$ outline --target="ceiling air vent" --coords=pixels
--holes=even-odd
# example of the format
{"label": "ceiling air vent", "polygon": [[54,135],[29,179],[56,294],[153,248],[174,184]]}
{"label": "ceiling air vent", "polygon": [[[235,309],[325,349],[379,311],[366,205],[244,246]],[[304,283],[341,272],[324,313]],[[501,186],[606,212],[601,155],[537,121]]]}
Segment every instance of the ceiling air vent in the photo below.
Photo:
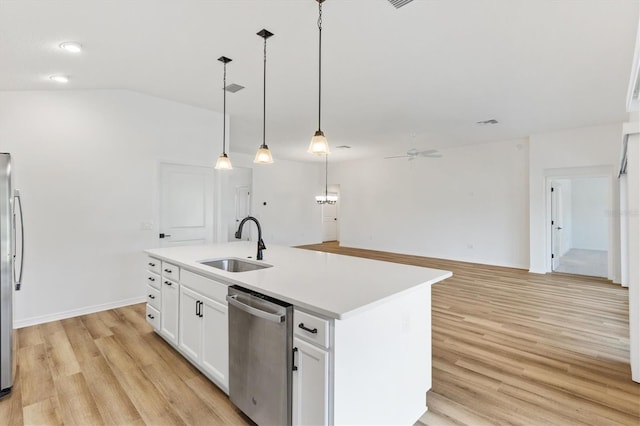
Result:
{"label": "ceiling air vent", "polygon": [[395,8],[399,8],[411,2],[413,0],[388,0]]}
{"label": "ceiling air vent", "polygon": [[240,85],[233,83],[228,85],[225,88],[225,90],[231,93],[235,93],[243,89],[245,87]]}
{"label": "ceiling air vent", "polygon": [[498,120],[494,119],[487,119],[489,120],[485,120],[476,122],[476,124],[481,125],[494,125],[499,123]]}

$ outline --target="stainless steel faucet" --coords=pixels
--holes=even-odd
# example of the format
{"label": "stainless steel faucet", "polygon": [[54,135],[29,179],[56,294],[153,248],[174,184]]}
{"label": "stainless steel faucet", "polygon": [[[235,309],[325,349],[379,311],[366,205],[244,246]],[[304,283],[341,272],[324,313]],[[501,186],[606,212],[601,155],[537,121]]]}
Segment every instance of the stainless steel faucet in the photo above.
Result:
{"label": "stainless steel faucet", "polygon": [[266,249],[266,247],[262,239],[262,235],[261,226],[259,222],[256,218],[251,216],[246,216],[240,223],[238,229],[235,233],[235,239],[241,239],[242,230],[245,222],[249,221],[253,221],[257,225],[258,233],[257,251],[256,260],[263,260],[263,255],[262,251]]}

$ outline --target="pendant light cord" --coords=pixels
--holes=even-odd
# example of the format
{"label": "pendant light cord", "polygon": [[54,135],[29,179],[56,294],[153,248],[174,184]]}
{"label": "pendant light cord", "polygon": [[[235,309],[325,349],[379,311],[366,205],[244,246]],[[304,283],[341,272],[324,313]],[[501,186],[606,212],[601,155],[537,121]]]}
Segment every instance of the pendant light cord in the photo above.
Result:
{"label": "pendant light cord", "polygon": [[322,50],[322,1],[319,1],[319,15],[318,19],[319,37],[319,63],[318,61],[319,67],[319,84],[318,107],[318,130],[321,131],[321,72],[322,66],[321,68],[322,60],[321,52]]}
{"label": "pendant light cord", "polygon": [[264,49],[263,72],[263,146],[266,145],[266,51],[267,39],[265,36],[264,41]]}
{"label": "pendant light cord", "polygon": [[223,83],[223,155],[226,156],[226,101],[226,62],[224,62]]}

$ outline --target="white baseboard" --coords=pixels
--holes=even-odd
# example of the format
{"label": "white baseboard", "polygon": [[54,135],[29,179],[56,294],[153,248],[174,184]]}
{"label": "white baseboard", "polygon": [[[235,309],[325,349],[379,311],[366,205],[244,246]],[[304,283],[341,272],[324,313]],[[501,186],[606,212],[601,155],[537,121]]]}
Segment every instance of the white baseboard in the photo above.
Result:
{"label": "white baseboard", "polygon": [[103,304],[90,306],[68,311],[41,316],[28,318],[13,322],[14,329],[60,320],[107,310],[144,302],[148,299],[144,296],[133,298]]}

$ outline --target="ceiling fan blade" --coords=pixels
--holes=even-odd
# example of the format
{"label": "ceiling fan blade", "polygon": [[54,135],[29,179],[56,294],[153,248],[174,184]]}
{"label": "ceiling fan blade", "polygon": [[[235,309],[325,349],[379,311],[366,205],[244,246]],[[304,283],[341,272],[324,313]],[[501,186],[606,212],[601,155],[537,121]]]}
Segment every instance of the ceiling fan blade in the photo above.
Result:
{"label": "ceiling fan blade", "polygon": [[408,155],[404,155],[400,156],[392,156],[384,157],[384,159],[402,158],[407,158],[411,156]]}
{"label": "ceiling fan blade", "polygon": [[417,153],[422,156],[430,154],[435,154],[439,152],[435,149],[431,149],[427,150],[424,150]]}
{"label": "ceiling fan blade", "polygon": [[438,153],[432,153],[430,154],[424,154],[420,155],[421,157],[432,158],[442,158],[443,156],[442,154]]}

